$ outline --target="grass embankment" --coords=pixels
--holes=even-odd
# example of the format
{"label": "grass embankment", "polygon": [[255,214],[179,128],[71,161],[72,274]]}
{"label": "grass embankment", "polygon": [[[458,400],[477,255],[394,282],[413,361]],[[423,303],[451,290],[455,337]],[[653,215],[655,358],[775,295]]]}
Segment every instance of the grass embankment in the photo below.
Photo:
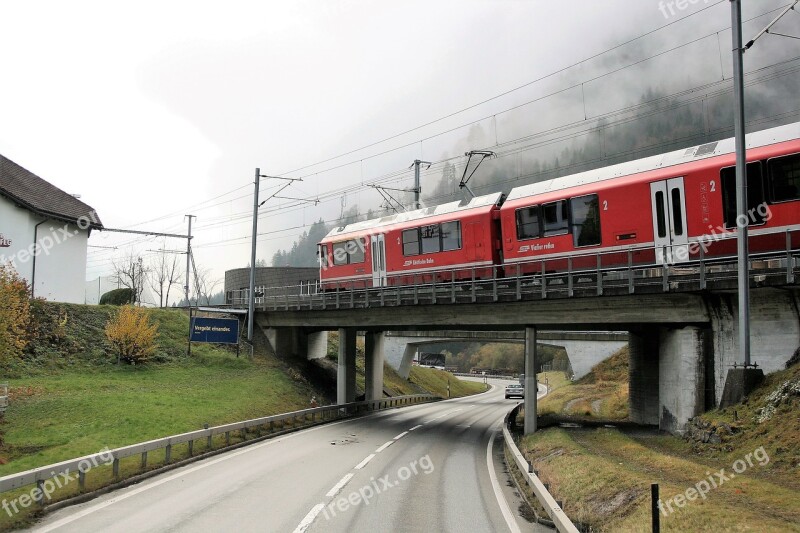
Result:
{"label": "grass embankment", "polygon": [[546,375],[550,391],[539,403],[539,416],[553,415],[579,419],[625,420],[628,416],[628,348],[624,347],[609,358],[596,365],[591,372],[576,382],[568,381],[562,372],[550,372],[539,375],[539,381],[544,384]]}
{"label": "grass embankment", "polygon": [[[659,483],[664,512],[661,516],[662,531],[800,531],[800,416],[800,364],[788,370],[773,374],[742,405],[704,415],[700,426],[721,437],[715,445],[696,440],[645,432],[624,432],[607,428],[593,430],[552,428],[523,439],[520,446],[556,498],[563,501],[564,509],[573,520],[591,527],[593,531],[649,531],[650,511],[650,483]],[[767,405],[774,405],[771,418],[762,421]],[[699,496],[699,489],[705,490],[705,497]]]}
{"label": "grass embankment", "polygon": [[450,398],[456,398],[470,395],[486,391],[486,386],[481,382],[461,380],[457,377],[448,372],[440,370],[429,368],[412,367],[409,379],[411,383],[416,384],[428,391],[443,398],[447,398],[448,383],[450,390]]}

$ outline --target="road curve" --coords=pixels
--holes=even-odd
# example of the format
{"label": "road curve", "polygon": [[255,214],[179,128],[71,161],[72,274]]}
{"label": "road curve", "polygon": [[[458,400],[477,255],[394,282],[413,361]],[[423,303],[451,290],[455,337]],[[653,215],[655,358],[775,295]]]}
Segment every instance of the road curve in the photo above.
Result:
{"label": "road curve", "polygon": [[439,531],[552,531],[530,524],[518,515],[519,501],[501,462],[502,439],[498,430],[504,415],[514,404],[514,400],[504,400],[502,387],[508,382],[490,380],[494,387],[490,392],[470,397],[399,409],[392,409],[305,430],[203,460],[84,503],[50,513],[30,531],[41,532],[122,531],[126,532],[243,531],[308,532]]}

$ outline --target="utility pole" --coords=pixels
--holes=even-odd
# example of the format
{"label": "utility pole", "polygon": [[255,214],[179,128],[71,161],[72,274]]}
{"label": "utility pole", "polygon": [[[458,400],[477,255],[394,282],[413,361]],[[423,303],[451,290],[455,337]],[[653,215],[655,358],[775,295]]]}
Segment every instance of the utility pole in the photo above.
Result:
{"label": "utility pole", "polygon": [[738,245],[738,297],[739,319],[739,348],[745,367],[750,367],[750,332],[748,240],[747,191],[744,93],[743,74],[743,56],[744,52],[742,35],[741,0],[730,0],[732,11],[733,67],[734,79],[734,107],[736,162],[737,241]]}
{"label": "utility pole", "polygon": [[193,215],[185,215],[186,219],[188,217],[187,249],[186,279],[185,280],[185,295],[189,312],[190,323],[189,326],[189,335],[188,340],[187,355],[191,357],[191,346],[192,324],[192,316],[190,296],[190,266],[192,257],[191,250],[192,228],[192,219],[197,217]]}
{"label": "utility pole", "polygon": [[191,307],[190,300],[190,287],[189,283],[190,277],[191,251],[192,227],[192,219],[197,217],[193,215],[185,215],[185,218],[188,218],[187,248],[186,254],[187,254],[186,270],[185,289],[185,297],[187,301],[187,305]]}
{"label": "utility pole", "polygon": [[259,202],[260,168],[255,168],[254,191],[253,223],[252,234],[250,268],[248,301],[248,321],[247,338],[252,347],[254,327],[254,302],[255,280],[256,258],[256,249],[257,231]]}
{"label": "utility pole", "polygon": [[421,193],[420,172],[420,165],[425,164],[427,165],[426,169],[431,167],[431,162],[423,161],[416,159],[413,164],[415,171],[415,182],[413,191],[415,195],[414,206],[414,210],[420,209],[420,197]]}
{"label": "utility pole", "polygon": [[[279,196],[279,193],[286,189],[294,182],[299,181],[303,181],[302,178],[292,178],[264,175],[260,174],[260,168],[255,168],[254,188],[253,219],[253,227],[251,241],[251,250],[250,271],[248,303],[248,325],[247,338],[252,347],[254,327],[255,297],[256,246],[257,242],[257,227],[258,209],[269,200],[273,198],[278,198],[318,204],[320,199],[311,200],[300,198],[296,198],[284,196]],[[259,203],[259,191],[261,178],[284,180],[286,183],[282,186],[274,193],[264,200]]]}

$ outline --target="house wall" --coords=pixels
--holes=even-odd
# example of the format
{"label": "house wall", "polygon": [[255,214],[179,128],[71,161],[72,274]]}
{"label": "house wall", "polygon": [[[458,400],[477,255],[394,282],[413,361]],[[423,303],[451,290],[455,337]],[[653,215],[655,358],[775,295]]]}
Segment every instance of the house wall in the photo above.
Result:
{"label": "house wall", "polygon": [[33,292],[35,297],[41,297],[51,301],[74,303],[84,303],[88,237],[88,230],[81,229],[76,225],[54,220],[47,220],[38,227],[38,237],[39,251],[35,260],[35,280],[34,276],[34,260],[30,252],[36,250],[33,246],[35,226],[44,220],[26,209],[18,207],[4,197],[0,197],[0,232],[5,240],[11,240],[10,246],[0,248],[0,261],[11,261],[18,273],[30,283],[34,282]]}

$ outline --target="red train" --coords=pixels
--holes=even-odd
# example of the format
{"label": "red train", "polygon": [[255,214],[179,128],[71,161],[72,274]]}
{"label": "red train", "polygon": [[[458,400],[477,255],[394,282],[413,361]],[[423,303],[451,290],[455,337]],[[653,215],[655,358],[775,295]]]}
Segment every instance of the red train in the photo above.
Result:
{"label": "red train", "polygon": [[[657,265],[689,262],[700,258],[736,255],[736,204],[734,139],[729,139],[516,188],[507,197],[499,192],[475,198],[468,203],[455,202],[334,228],[319,244],[322,289],[363,288],[509,276],[576,269],[627,265]],[[788,244],[795,250],[800,244],[800,122],[747,135],[748,218],[751,253],[785,250]]]}

